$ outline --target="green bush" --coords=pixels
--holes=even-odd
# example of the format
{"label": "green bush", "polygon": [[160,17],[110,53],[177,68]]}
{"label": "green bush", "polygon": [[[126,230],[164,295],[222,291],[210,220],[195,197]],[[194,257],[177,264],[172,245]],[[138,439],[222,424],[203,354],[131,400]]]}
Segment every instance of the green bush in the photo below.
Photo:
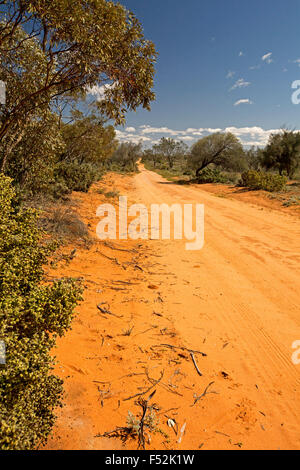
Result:
{"label": "green bush", "polygon": [[227,181],[226,177],[222,174],[220,170],[206,167],[206,168],[201,171],[197,177],[197,182],[201,184],[210,183],[226,183]]}
{"label": "green bush", "polygon": [[238,184],[239,181],[241,177],[241,173],[235,172],[226,172],[228,171],[222,173],[222,174],[227,181],[228,184],[232,184],[234,185]]}
{"label": "green bush", "polygon": [[60,190],[64,190],[63,185],[69,189],[69,192],[74,191],[78,191],[87,192],[92,184],[96,181],[100,179],[102,175],[98,167],[90,163],[79,163],[77,160],[69,162],[70,161],[63,161],[58,164],[55,171],[55,176],[56,186],[59,182],[60,186]]}
{"label": "green bush", "polygon": [[284,189],[288,179],[284,176],[280,176],[280,175],[263,172],[261,171],[250,170],[243,173],[241,176],[240,186],[243,186],[254,190],[258,190],[262,189],[271,192],[280,191]]}
{"label": "green bush", "polygon": [[55,247],[42,241],[42,234],[37,225],[37,212],[32,209],[21,209],[13,205],[14,193],[10,179],[1,175],[0,182],[0,338],[6,345],[6,364],[0,365],[0,450],[26,450],[33,449],[45,442],[55,420],[55,408],[61,405],[62,381],[52,373],[53,363],[50,352],[54,345],[57,336],[62,336],[70,326],[75,307],[81,298],[81,287],[76,284],[74,280],[67,280],[55,282],[50,286],[43,281],[44,275],[43,267]]}

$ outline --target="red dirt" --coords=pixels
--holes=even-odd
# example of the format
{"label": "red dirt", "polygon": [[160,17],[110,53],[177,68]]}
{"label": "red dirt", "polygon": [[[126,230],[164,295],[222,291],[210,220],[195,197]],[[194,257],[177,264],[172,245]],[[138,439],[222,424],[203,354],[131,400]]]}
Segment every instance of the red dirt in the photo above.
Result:
{"label": "red dirt", "polygon": [[[158,431],[147,445],[147,449],[300,449],[299,401],[300,367],[292,363],[292,343],[300,337],[299,294],[299,241],[300,230],[298,217],[282,213],[272,206],[260,207],[242,194],[237,198],[217,197],[198,187],[187,187],[168,183],[155,173],[144,170],[134,177],[109,175],[103,183],[99,183],[87,194],[76,193],[74,197],[79,201],[79,213],[94,233],[99,220],[95,215],[97,207],[105,198],[96,192],[97,188],[114,186],[132,202],[155,203],[196,202],[205,204],[205,245],[202,251],[185,251],[185,241],[114,241],[106,245],[98,240],[89,250],[79,249],[76,258],[67,266],[60,267],[58,275],[83,276],[86,282],[85,299],[80,306],[71,331],[59,341],[55,352],[59,362],[56,371],[65,381],[65,405],[59,414],[53,437],[48,443],[47,449],[122,449],[121,439],[109,439],[95,436],[125,425],[128,411],[138,414],[139,409],[129,397],[152,386],[144,372],[155,381],[162,377],[153,400],[159,407],[160,428],[167,436]],[[168,417],[174,419],[180,428],[186,423],[185,433],[180,444],[173,430],[167,426]],[[188,351],[174,347],[204,351],[207,357],[195,352],[196,363],[203,375],[199,377]],[[210,392],[194,405],[194,394],[199,396],[211,382]],[[101,314],[97,307],[102,301],[104,306],[116,316]],[[125,449],[137,449],[137,441],[128,440]],[[133,326],[130,336],[123,334]]]}

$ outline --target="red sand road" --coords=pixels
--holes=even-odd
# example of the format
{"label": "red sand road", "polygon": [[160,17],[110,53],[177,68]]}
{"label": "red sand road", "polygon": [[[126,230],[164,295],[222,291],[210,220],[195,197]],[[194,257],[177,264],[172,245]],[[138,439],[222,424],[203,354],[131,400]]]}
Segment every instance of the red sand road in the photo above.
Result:
{"label": "red sand road", "polygon": [[[51,449],[122,449],[121,440],[95,437],[125,424],[128,411],[138,415],[139,408],[130,397],[147,389],[162,377],[153,400],[158,404],[159,430],[146,445],[150,449],[300,449],[300,402],[299,398],[300,366],[292,363],[292,343],[300,338],[300,318],[299,303],[300,281],[299,270],[300,226],[298,217],[242,201],[217,197],[197,187],[180,186],[166,181],[157,174],[141,168],[141,172],[132,178],[110,175],[105,184],[109,187],[112,183],[131,201],[149,205],[153,203],[203,203],[205,207],[205,245],[201,251],[185,251],[185,241],[119,241],[106,245],[98,240],[89,251],[80,250],[70,265],[60,269],[61,275],[84,276],[87,288],[72,330],[59,342],[56,354],[60,362],[57,371],[65,379],[66,405],[60,413],[53,437],[46,446]],[[97,186],[90,193],[74,195],[80,202],[79,211],[94,233],[97,222],[96,208],[104,199],[96,192]],[[174,418],[180,430],[186,422],[186,430],[181,442],[167,423],[168,418]],[[101,315],[95,305],[105,301],[114,315]],[[193,354],[203,377],[198,375],[188,349],[202,351],[208,355]],[[137,441],[130,440],[125,443],[125,449],[136,449]],[[195,400],[212,381],[207,393],[192,407]]]}

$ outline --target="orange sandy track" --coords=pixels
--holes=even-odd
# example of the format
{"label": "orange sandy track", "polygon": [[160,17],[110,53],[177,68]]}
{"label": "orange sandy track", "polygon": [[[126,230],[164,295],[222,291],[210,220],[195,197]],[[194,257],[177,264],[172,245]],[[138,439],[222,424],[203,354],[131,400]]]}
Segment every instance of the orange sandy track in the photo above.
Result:
{"label": "orange sandy track", "polygon": [[[299,294],[300,290],[299,263],[300,226],[298,217],[241,201],[221,198],[195,187],[184,187],[169,183],[154,172],[143,170],[133,178],[110,175],[105,184],[117,186],[121,194],[128,195],[129,202],[158,203],[196,202],[205,204],[205,245],[202,251],[185,251],[185,241],[117,241],[108,246],[98,240],[89,251],[80,250],[70,265],[60,269],[60,275],[83,276],[86,284],[85,299],[74,322],[72,331],[59,341],[56,355],[60,362],[57,371],[65,380],[65,406],[60,412],[53,438],[49,440],[47,449],[122,449],[122,441],[95,436],[125,425],[128,411],[138,414],[139,409],[129,397],[148,389],[151,385],[146,376],[158,381],[162,370],[164,375],[153,400],[159,406],[160,428],[168,434],[168,439],[158,432],[146,449],[300,449],[300,402],[299,397],[300,367],[292,364],[292,343],[300,337]],[[94,233],[98,220],[95,215],[97,206],[105,199],[94,188],[88,195],[74,194],[80,202],[79,212]],[[173,430],[166,425],[168,417],[175,419],[180,429],[186,421],[186,430],[180,445]],[[198,376],[188,351],[167,347],[162,344],[203,351],[208,357],[195,353],[196,360],[203,377]],[[95,306],[102,302],[108,302],[110,311],[117,316],[102,315]],[[211,381],[211,391],[193,406],[194,394],[200,395]],[[127,441],[125,449],[136,449],[137,441]],[[130,336],[122,334],[130,327],[134,327]]]}

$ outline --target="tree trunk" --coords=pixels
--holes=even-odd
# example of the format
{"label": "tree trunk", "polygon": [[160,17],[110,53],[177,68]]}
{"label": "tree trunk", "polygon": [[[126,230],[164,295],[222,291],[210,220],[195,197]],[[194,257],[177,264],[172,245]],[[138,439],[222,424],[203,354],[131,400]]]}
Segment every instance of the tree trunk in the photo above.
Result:
{"label": "tree trunk", "polygon": [[6,149],[1,163],[1,172],[4,173],[8,157],[21,140],[22,139],[25,132],[25,129],[23,129],[20,133],[16,140],[12,142],[11,143]]}

